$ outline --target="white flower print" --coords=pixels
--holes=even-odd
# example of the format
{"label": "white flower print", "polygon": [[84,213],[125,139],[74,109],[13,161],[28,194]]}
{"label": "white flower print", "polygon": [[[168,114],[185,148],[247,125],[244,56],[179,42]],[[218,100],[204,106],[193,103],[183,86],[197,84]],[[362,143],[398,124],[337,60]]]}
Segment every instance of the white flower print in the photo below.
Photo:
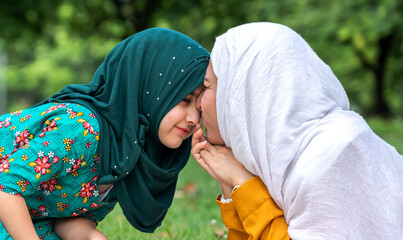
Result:
{"label": "white flower print", "polygon": [[38,153],[39,158],[40,157],[43,157],[44,153],[41,149]]}

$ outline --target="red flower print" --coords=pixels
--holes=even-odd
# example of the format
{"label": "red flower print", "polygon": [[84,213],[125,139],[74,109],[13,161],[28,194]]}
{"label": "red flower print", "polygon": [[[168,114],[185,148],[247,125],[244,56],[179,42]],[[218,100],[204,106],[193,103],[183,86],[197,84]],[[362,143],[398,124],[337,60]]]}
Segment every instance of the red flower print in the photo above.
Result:
{"label": "red flower print", "polygon": [[4,185],[2,183],[0,186],[0,191],[3,191],[4,189]]}
{"label": "red flower print", "polygon": [[70,145],[73,145],[75,141],[74,139],[70,139],[69,143],[70,141]]}
{"label": "red flower print", "polygon": [[91,142],[88,141],[86,144],[86,148],[90,148],[91,146]]}
{"label": "red flower print", "polygon": [[68,106],[63,104],[65,103],[62,104],[60,104],[53,106],[52,106],[49,108],[44,112],[42,112],[40,116],[44,115],[45,114],[49,113],[60,108],[65,108]]}
{"label": "red flower print", "polygon": [[46,206],[44,206],[40,205],[39,207],[39,211],[46,212]]}
{"label": "red flower print", "polygon": [[9,172],[9,168],[10,166],[9,162],[11,162],[15,159],[11,158],[13,159],[8,159],[11,155],[12,154],[8,154],[6,155],[1,157],[0,160],[0,173],[4,172],[7,173]]}
{"label": "red flower print", "polygon": [[52,164],[49,161],[49,159],[46,155],[42,156],[42,160],[39,156],[35,161],[36,162],[30,162],[28,165],[34,168],[37,173],[36,175],[36,179],[39,179],[41,175],[46,175],[44,174],[49,173],[52,171],[48,168],[50,168]]}
{"label": "red flower print", "polygon": [[38,174],[40,171],[41,175],[45,175],[47,171],[51,166],[51,163],[47,162],[49,161],[49,158],[47,156],[43,156],[41,160],[38,156],[37,160],[35,160],[35,162],[37,165],[35,166],[35,170]]}
{"label": "red flower print", "polygon": [[88,115],[92,118],[95,118],[95,114],[91,113]]}
{"label": "red flower print", "polygon": [[60,158],[55,156],[56,157],[53,157],[52,161],[54,164],[59,163],[57,162],[61,159]]}
{"label": "red flower print", "polygon": [[49,132],[53,130],[57,130],[57,125],[56,120],[60,120],[60,118],[58,117],[54,118],[56,119],[49,121],[51,120],[46,120],[45,123],[45,125],[47,125],[43,130],[42,128],[42,133],[40,134],[39,135],[40,138],[44,137],[47,131],[48,132]]}
{"label": "red flower print", "polygon": [[98,132],[95,132],[93,128],[90,123],[83,119],[78,119],[77,121],[84,124],[83,125],[83,126],[85,130],[84,129],[83,135],[85,136],[89,133],[93,134],[97,136],[98,134]]}
{"label": "red flower print", "polygon": [[20,149],[21,149],[27,144],[28,144],[31,139],[33,139],[33,135],[31,134],[26,130],[24,130],[24,131],[17,135],[15,141],[18,144],[19,148]]}
{"label": "red flower print", "polygon": [[43,141],[43,146],[48,146],[49,145],[49,141],[45,141],[44,143]]}
{"label": "red flower print", "polygon": [[87,129],[91,127],[90,123],[86,122],[84,122],[83,125],[84,129]]}
{"label": "red flower print", "polygon": [[81,159],[76,159],[74,164],[72,164],[72,168],[70,172],[75,172],[81,165]]}
{"label": "red flower print", "polygon": [[31,217],[35,217],[40,216],[40,213],[39,215],[38,210],[34,209],[30,209],[30,212],[29,210]]}
{"label": "red flower print", "polygon": [[9,171],[9,162],[6,160],[1,160],[0,163],[0,173],[4,172],[8,173]]}
{"label": "red flower print", "polygon": [[57,189],[62,189],[62,186],[58,185],[57,179],[53,178],[51,179],[50,180],[41,182],[40,187],[44,190],[49,190],[47,191],[52,192],[56,190]]}
{"label": "red flower print", "polygon": [[11,122],[7,120],[3,121],[0,121],[0,129],[4,126],[6,128],[11,125]]}
{"label": "red flower print", "polygon": [[82,183],[82,187],[79,192],[75,195],[77,197],[78,195],[83,198],[83,203],[85,204],[88,200],[90,198],[93,196],[93,191],[95,191],[95,185],[91,185],[92,182],[90,181],[87,183]]}

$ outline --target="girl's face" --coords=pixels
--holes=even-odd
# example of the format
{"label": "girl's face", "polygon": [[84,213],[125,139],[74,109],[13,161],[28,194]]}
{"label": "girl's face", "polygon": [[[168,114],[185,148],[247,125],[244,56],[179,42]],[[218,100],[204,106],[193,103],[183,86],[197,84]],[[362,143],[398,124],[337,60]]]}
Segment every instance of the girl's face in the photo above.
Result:
{"label": "girl's face", "polygon": [[194,128],[196,124],[200,121],[200,113],[196,107],[196,101],[197,97],[201,92],[204,86],[200,86],[179,103],[166,114],[162,120],[160,124],[158,134],[161,142],[167,147],[174,149],[179,147],[182,143],[182,141],[186,139],[193,134]]}

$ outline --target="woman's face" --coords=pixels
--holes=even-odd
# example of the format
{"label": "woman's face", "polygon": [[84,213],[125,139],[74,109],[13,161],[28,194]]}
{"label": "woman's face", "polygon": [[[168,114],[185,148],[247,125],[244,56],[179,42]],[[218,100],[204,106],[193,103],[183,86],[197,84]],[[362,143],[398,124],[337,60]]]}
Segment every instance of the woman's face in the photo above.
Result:
{"label": "woman's face", "polygon": [[212,144],[225,145],[220,133],[219,130],[217,118],[216,103],[217,82],[217,78],[213,70],[212,65],[210,60],[209,66],[208,66],[204,80],[204,86],[205,88],[203,92],[198,96],[196,106],[201,111],[202,121],[203,124],[206,129],[206,136],[208,141]]}
{"label": "woman's face", "polygon": [[179,103],[166,114],[162,120],[160,124],[158,134],[161,142],[167,147],[174,149],[180,147],[183,141],[193,134],[194,128],[196,124],[200,121],[200,113],[196,106],[196,101],[197,97],[201,92],[204,86],[200,86]]}

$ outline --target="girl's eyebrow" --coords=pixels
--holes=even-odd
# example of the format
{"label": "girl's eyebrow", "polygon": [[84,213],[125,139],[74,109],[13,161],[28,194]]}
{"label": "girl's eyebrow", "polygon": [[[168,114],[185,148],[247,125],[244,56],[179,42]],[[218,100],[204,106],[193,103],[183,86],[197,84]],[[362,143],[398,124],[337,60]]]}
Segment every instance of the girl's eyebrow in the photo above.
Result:
{"label": "girl's eyebrow", "polygon": [[209,79],[205,77],[204,76],[204,80],[209,81]]}

